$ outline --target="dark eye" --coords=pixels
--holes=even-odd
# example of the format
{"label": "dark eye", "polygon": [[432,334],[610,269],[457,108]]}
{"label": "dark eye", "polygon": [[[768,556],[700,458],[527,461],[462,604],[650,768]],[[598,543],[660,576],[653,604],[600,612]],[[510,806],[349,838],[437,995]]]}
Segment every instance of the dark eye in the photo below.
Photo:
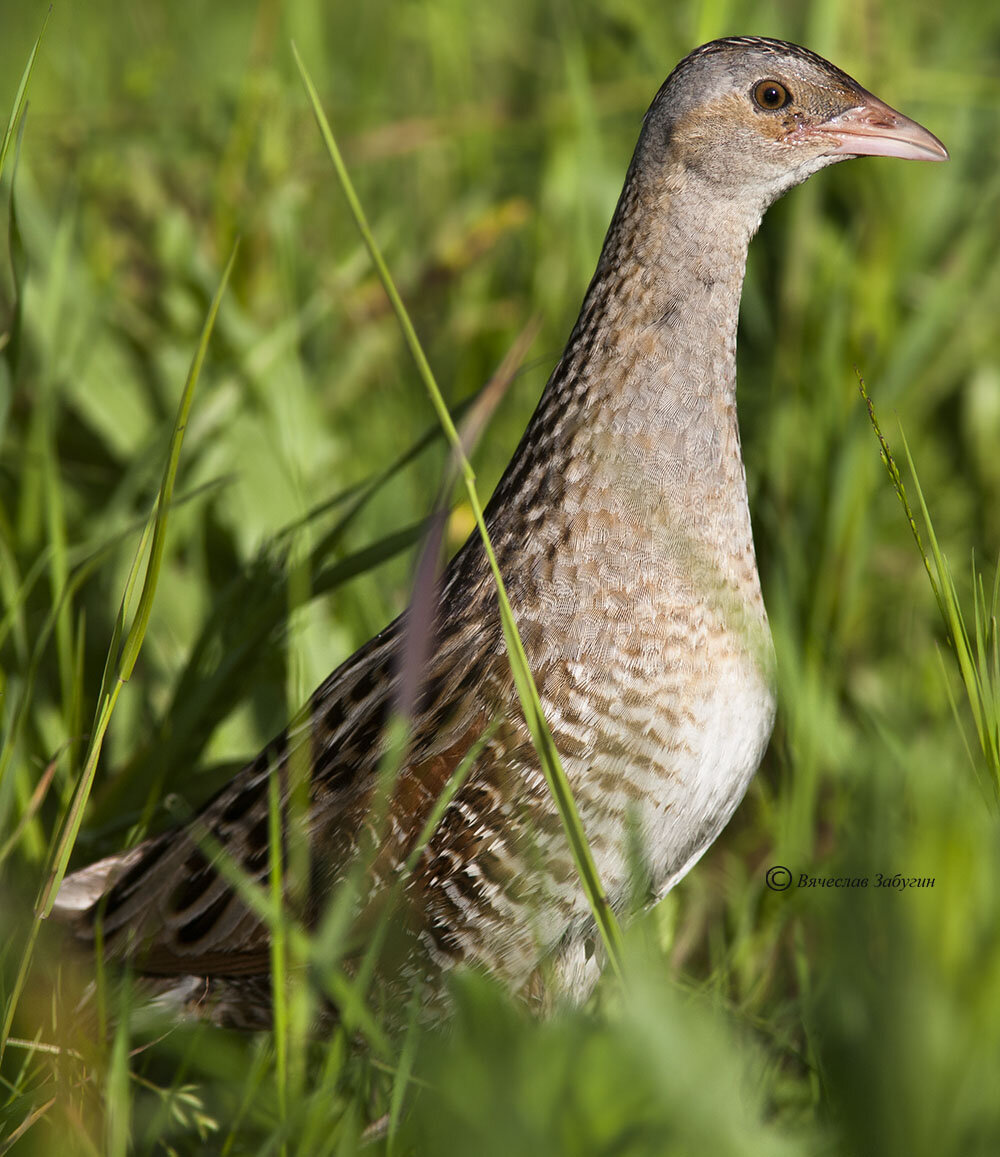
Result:
{"label": "dark eye", "polygon": [[754,100],[759,107],[765,110],[772,111],[785,107],[791,101],[791,95],[781,83],[773,80],[762,80],[755,85],[752,95]]}

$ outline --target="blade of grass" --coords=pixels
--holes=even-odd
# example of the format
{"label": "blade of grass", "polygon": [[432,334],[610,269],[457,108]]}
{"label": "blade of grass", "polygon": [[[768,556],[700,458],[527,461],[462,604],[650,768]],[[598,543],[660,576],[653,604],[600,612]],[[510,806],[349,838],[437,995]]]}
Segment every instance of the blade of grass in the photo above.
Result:
{"label": "blade of grass", "polygon": [[418,1041],[418,1034],[417,1030],[421,1008],[421,993],[418,985],[411,996],[407,1031],[400,1051],[399,1060],[392,1086],[386,1131],[387,1152],[390,1156],[397,1151],[397,1137],[405,1095],[408,1088],[413,1071]]}
{"label": "blade of grass", "polygon": [[563,824],[579,876],[612,967],[622,976],[622,938],[619,926],[600,880],[573,795],[545,717],[487,530],[471,464],[463,450],[461,440],[407,312],[365,216],[308,70],[293,42],[293,53],[325,144],[348,204],[395,314],[410,353],[441,424],[459,462],[463,484],[480,533],[496,585],[505,640],[517,693],[540,764]]}
{"label": "blade of grass", "polygon": [[33,821],[50,787],[57,767],[58,755],[50,761],[38,782],[27,805],[22,814],[13,833],[0,845],[0,866],[4,863],[7,857],[19,841],[27,828]]}
{"label": "blade of grass", "polygon": [[[195,391],[220,305],[236,259],[238,249],[234,247],[209,309],[181,398],[171,438],[166,467],[153,514],[151,544],[138,606],[117,661],[117,669],[104,689],[80,783],[59,842],[52,871],[40,901],[41,914],[48,916],[61,882],[80,826],[107,728],[121,689],[131,676],[147,630],[165,549],[168,514],[177,474],[184,435]],[[123,599],[121,616],[127,606]]]}
{"label": "blade of grass", "polygon": [[109,1065],[104,1084],[105,1107],[105,1152],[111,1157],[125,1157],[128,1150],[131,1130],[132,1099],[129,1093],[129,1058],[131,1003],[131,979],[127,972],[123,980],[122,999],[119,1004]]}
{"label": "blade of grass", "polygon": [[[276,919],[270,925],[270,941],[273,1019],[274,1025],[276,1081],[279,1113],[282,1120],[287,1119],[288,1099],[288,1000],[287,983],[288,949],[285,920]],[[284,892],[283,881],[283,843],[279,776],[272,771],[268,778],[270,873],[270,902],[274,913],[280,912]]]}
{"label": "blade of grass", "polygon": [[[108,554],[147,525],[147,520],[133,522],[112,535],[95,548],[86,545],[79,559],[58,598],[50,607],[43,624],[33,635],[30,655],[24,664],[19,693],[14,702],[5,734],[0,742],[0,785],[10,768],[21,732],[23,723],[31,703],[37,674],[63,605],[70,600],[95,571]],[[5,618],[0,622],[0,644],[9,626],[20,627],[24,619],[24,608],[32,588],[44,572],[48,557],[47,548],[38,555],[14,596],[9,600],[10,608]],[[210,483],[193,490],[172,502],[175,509],[215,485]],[[143,539],[137,558],[142,557],[147,539]],[[109,654],[115,654],[118,646],[117,638]]]}
{"label": "blade of grass", "polygon": [[8,214],[8,242],[13,290],[13,299],[11,307],[11,321],[4,337],[3,356],[7,363],[12,381],[16,380],[22,346],[24,315],[24,292],[28,269],[27,256],[21,231],[17,206],[17,189],[16,176],[27,115],[26,106],[18,122],[15,151],[14,172],[11,181]]}
{"label": "blade of grass", "polygon": [[979,742],[991,779],[994,803],[1000,802],[1000,685],[993,676],[998,666],[990,661],[991,650],[996,655],[996,610],[1000,585],[995,577],[992,606],[987,608],[982,582],[973,565],[973,579],[976,656],[949,563],[940,546],[905,434],[899,430],[931,553],[926,550],[896,462],[879,424],[863,378],[859,373],[859,390],[868,410],[868,416],[879,443],[882,457],[927,573],[963,684]]}
{"label": "blade of grass", "polygon": [[[0,387],[0,433],[5,428],[10,400],[9,387],[13,385],[20,359],[23,326],[24,286],[26,271],[26,257],[17,214],[14,184],[12,179],[8,215],[8,240],[13,291],[9,329],[0,335],[0,353],[8,373],[8,382]],[[0,178],[2,176],[9,149],[16,138],[18,154],[27,114],[26,94],[39,46],[46,29],[51,12],[51,6],[47,12],[40,31],[33,45],[21,77],[0,147]]]}
{"label": "blade of grass", "polygon": [[22,1139],[29,1129],[49,1111],[56,1104],[56,1098],[52,1097],[36,1108],[16,1127],[0,1145],[0,1157],[9,1152],[18,1141]]}
{"label": "blade of grass", "polygon": [[52,10],[51,5],[46,13],[41,29],[34,43],[19,82],[13,105],[2,141],[0,145],[0,176],[2,176],[4,165],[9,148],[14,137],[15,129],[24,107],[27,88],[33,69],[38,49],[47,26]]}
{"label": "blade of grass", "polygon": [[[355,974],[355,980],[361,992],[365,992],[373,978],[392,918],[398,914],[398,905],[402,902],[405,886],[415,870],[422,854],[452,801],[461,789],[482,751],[495,733],[502,720],[496,716],[470,747],[440,792],[404,864],[400,867],[391,887],[384,892],[377,903],[357,921],[351,930],[354,939],[365,949]],[[322,943],[348,943],[345,930],[353,910],[338,897],[337,912],[331,911],[331,919],[322,926]]]}
{"label": "blade of grass", "polygon": [[905,435],[901,432],[906,458],[926,528],[937,575],[943,608],[942,613],[965,689],[982,751],[992,776],[995,791],[1000,792],[1000,751],[997,740],[997,720],[995,714],[991,715],[991,707],[996,701],[996,693],[988,689],[982,678],[983,672],[973,655],[969,634],[949,564],[940,547]]}
{"label": "blade of grass", "polygon": [[[149,621],[164,550],[167,517],[173,492],[184,434],[196,386],[224,292],[234,265],[237,251],[234,247],[209,309],[182,394],[168,452],[168,458],[153,514],[144,532],[129,576],[114,628],[92,734],[82,774],[52,858],[52,866],[39,896],[17,977],[6,1009],[0,1041],[0,1058],[8,1037],[37,939],[41,920],[49,914],[65,872],[89,796],[104,738],[121,689],[131,676]],[[152,540],[138,608],[119,652],[127,610],[138,576],[146,542]]]}

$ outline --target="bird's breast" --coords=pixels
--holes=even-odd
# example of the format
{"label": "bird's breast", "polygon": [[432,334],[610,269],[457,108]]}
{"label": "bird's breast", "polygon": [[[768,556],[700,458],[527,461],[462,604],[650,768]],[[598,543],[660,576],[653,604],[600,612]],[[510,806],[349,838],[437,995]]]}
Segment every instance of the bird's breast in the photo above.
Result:
{"label": "bird's breast", "polygon": [[628,876],[626,834],[640,834],[656,893],[662,893],[717,835],[738,803],[762,757],[774,720],[773,652],[757,574],[748,514],[740,521],[741,532],[722,544],[688,529],[648,519],[631,520],[608,499],[577,516],[572,534],[561,536],[563,549],[539,552],[528,563],[531,595],[520,601],[518,619],[540,681],[547,716],[573,784],[607,889],[624,889]]}

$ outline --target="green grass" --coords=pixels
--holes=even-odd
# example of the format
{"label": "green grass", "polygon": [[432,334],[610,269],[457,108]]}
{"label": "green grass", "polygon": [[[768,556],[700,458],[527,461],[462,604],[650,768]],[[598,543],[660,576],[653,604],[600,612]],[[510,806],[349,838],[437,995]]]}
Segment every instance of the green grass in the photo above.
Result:
{"label": "green grass", "polygon": [[[241,243],[190,412],[146,636],[106,734],[72,864],[113,851],[203,799],[287,720],[330,669],[407,603],[418,543],[447,462],[446,443],[332,173],[289,47],[297,42],[445,401],[455,412],[489,379],[533,316],[542,327],[471,458],[483,499],[499,475],[574,319],[647,102],[675,60],[701,40],[736,31],[783,36],[814,47],[939,134],[953,153],[949,166],[856,161],[819,175],[773,208],[752,248],[740,338],[740,411],[760,566],[779,657],[780,718],[764,767],[726,834],[666,902],[626,930],[627,990],[608,979],[589,1006],[538,1023],[487,984],[466,979],[447,1030],[420,1019],[361,1050],[343,1033],[312,1043],[299,1030],[301,989],[291,968],[283,1032],[257,1039],[187,1024],[165,1033],[110,976],[103,992],[109,1032],[75,1004],[93,966],[68,958],[54,929],[42,924],[0,1069],[0,1139],[18,1135],[16,1152],[350,1153],[369,1121],[389,1112],[388,1134],[368,1151],[406,1153],[994,1154],[1000,1144],[996,1044],[1000,1036],[1000,859],[995,802],[996,646],[992,584],[972,579],[970,557],[990,576],[1000,543],[1000,82],[1000,15],[969,2],[854,9],[818,1],[792,9],[764,3],[467,6],[453,0],[332,6],[306,1],[252,6],[57,6],[37,54],[20,148],[8,149],[2,183],[8,238],[0,300],[0,893],[3,1005],[10,1008],[38,897],[85,770],[122,595],[162,478],[188,369],[235,238]],[[859,367],[892,449],[900,421],[920,479],[917,521],[939,590],[965,617],[946,627],[856,391]],[[11,108],[45,9],[4,3],[0,108]],[[811,876],[870,876],[868,889],[766,888],[764,874],[774,863]],[[470,507],[460,500],[446,527],[451,549],[474,527]],[[875,876],[934,877],[934,888],[877,889]],[[289,924],[281,958],[291,967],[308,950]]]}

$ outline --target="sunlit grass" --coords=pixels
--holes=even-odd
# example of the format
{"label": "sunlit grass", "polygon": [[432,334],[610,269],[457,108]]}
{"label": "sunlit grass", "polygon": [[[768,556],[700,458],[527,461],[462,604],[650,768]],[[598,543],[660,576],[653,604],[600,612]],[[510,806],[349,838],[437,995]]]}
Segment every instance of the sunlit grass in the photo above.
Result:
{"label": "sunlit grass", "polygon": [[[902,506],[936,601],[954,661],[959,671],[981,758],[968,751],[974,771],[985,765],[994,806],[1000,798],[1000,643],[997,631],[997,616],[1000,603],[1000,567],[995,568],[993,582],[987,587],[973,559],[972,568],[972,614],[966,614],[950,565],[941,548],[905,437],[903,445],[926,532],[929,549],[925,548],[897,463],[877,420],[874,405],[861,378],[860,389],[893,487]],[[957,703],[953,703],[959,727],[963,726]]]}

